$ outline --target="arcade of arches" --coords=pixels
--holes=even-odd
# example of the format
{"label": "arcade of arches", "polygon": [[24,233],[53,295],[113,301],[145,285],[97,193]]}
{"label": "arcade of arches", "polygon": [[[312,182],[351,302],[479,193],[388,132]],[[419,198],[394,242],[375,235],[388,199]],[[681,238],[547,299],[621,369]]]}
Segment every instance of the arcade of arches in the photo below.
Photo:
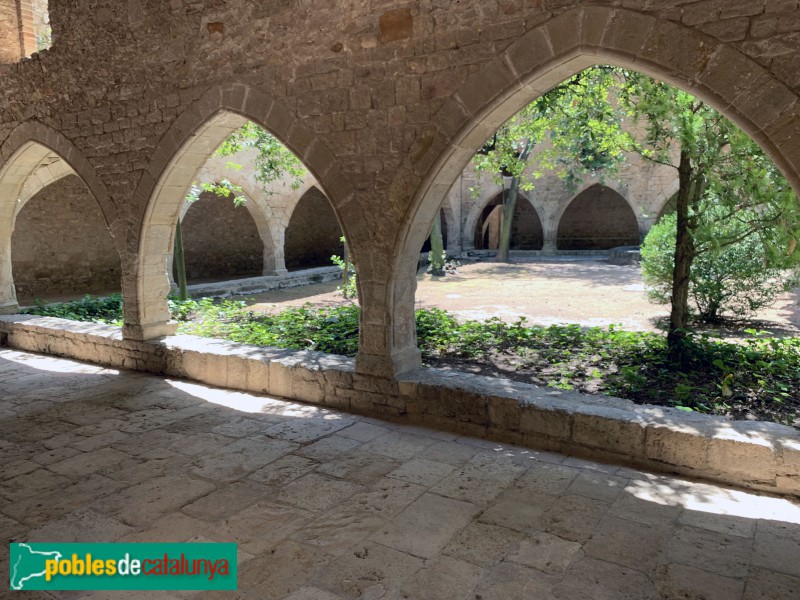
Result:
{"label": "arcade of arches", "polygon": [[[501,124],[551,87],[593,64],[613,64],[636,69],[691,91],[732,119],[766,150],[796,189],[800,187],[800,4],[795,0],[546,0],[538,2],[479,0],[280,2],[229,0],[225,2],[69,0],[50,1],[51,48],[28,56],[19,0],[0,0],[0,281],[0,313],[16,314],[21,295],[36,295],[52,276],[29,266],[42,239],[65,261],[87,263],[93,282],[117,277],[125,300],[121,352],[129,352],[119,365],[156,370],[143,356],[158,344],[169,344],[175,331],[167,303],[175,230],[184,210],[186,192],[222,141],[249,119],[268,130],[303,162],[318,188],[295,208],[303,229],[294,236],[292,211],[219,208],[206,199],[186,212],[187,228],[201,212],[219,210],[210,222],[224,222],[225,236],[199,231],[188,253],[209,249],[202,236],[216,236],[221,265],[211,271],[191,263],[197,277],[217,277],[220,271],[279,273],[298,266],[299,239],[314,239],[315,264],[338,247],[338,233],[346,237],[358,272],[360,310],[359,349],[352,374],[339,395],[355,410],[374,401],[386,411],[421,364],[413,315],[419,253],[440,210],[445,214],[449,249],[459,252],[492,244],[493,212],[498,190],[487,183],[478,199],[467,200],[470,159]],[[557,201],[545,201],[562,184],[543,182],[522,202],[518,244],[547,251],[637,243],[674,191],[674,183],[655,172],[638,177],[619,176],[615,181],[586,181],[574,192],[559,191]],[[299,386],[279,390],[302,401],[329,397],[322,387]],[[78,237],[92,241],[93,252],[72,260],[66,252]],[[226,257],[234,253],[247,259],[234,268]]]}

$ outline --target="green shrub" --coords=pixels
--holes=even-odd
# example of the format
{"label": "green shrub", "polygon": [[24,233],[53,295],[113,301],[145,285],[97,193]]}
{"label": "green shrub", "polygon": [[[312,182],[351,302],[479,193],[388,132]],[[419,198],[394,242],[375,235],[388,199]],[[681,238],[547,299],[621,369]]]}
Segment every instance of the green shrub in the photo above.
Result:
{"label": "green shrub", "polygon": [[[711,323],[718,322],[724,312],[739,318],[751,316],[757,311],[774,303],[778,295],[795,285],[797,281],[795,270],[770,267],[761,239],[753,233],[732,244],[716,248],[707,242],[707,249],[696,257],[692,265],[690,283],[690,299],[700,320]],[[642,268],[643,276],[651,300],[658,303],[668,303],[671,297],[676,233],[676,216],[672,214],[666,216],[650,230],[642,246]],[[734,237],[731,231],[720,231],[728,238]]]}
{"label": "green shrub", "polygon": [[87,295],[79,300],[61,303],[45,304],[38,301],[36,306],[22,311],[23,314],[27,314],[62,318],[71,320],[93,322],[121,326],[123,317],[123,305],[121,293],[115,293],[100,299]]}

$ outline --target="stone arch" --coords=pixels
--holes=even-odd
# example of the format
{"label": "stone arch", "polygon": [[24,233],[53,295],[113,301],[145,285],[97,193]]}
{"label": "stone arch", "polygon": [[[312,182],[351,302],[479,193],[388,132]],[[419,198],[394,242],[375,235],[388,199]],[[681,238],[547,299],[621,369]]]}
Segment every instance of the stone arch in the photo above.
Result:
{"label": "stone arch", "polygon": [[[29,121],[15,128],[0,148],[0,312],[14,312],[18,307],[13,281],[11,257],[11,235],[13,231],[15,218],[24,202],[31,198],[46,181],[54,180],[59,173],[76,174],[90,191],[100,210],[105,224],[114,236],[113,226],[116,222],[116,211],[105,186],[96,173],[94,169],[73,144],[57,131],[37,121]],[[62,164],[55,171],[48,174],[39,174],[42,169],[49,171],[49,165],[60,161]],[[32,176],[39,182],[26,188],[26,184]]]}
{"label": "stone arch", "polygon": [[634,210],[624,195],[611,186],[596,183],[585,188],[574,196],[561,212],[557,233],[557,250],[605,250],[621,246],[639,245],[640,239],[640,227]]}
{"label": "stone arch", "polygon": [[311,186],[294,204],[289,221],[284,233],[284,256],[287,270],[294,270],[331,265],[330,257],[334,254],[341,256],[344,250],[340,240],[342,233],[327,197],[315,186]]}
{"label": "stone arch", "polygon": [[[544,243],[544,231],[542,222],[539,214],[532,202],[524,195],[520,194],[518,198],[512,225],[511,250],[542,250]],[[488,245],[486,241],[487,234],[486,227],[486,222],[490,215],[496,215],[496,211],[502,206],[502,190],[486,202],[475,220],[472,229],[475,249],[498,249],[495,238]],[[499,223],[498,221],[495,234],[488,237],[499,238]]]}
{"label": "stone arch", "polygon": [[236,82],[226,86],[212,88],[178,117],[156,150],[134,193],[134,201],[141,211],[142,223],[138,239],[138,254],[126,258],[131,262],[122,281],[125,298],[125,317],[124,336],[134,339],[148,339],[170,334],[174,331],[166,301],[169,289],[168,270],[175,230],[183,197],[198,171],[224,139],[248,120],[267,129],[300,158],[325,192],[344,231],[344,225],[338,215],[339,209],[353,196],[353,188],[341,172],[336,159],[323,143],[313,136],[292,113],[263,90]]}
{"label": "stone arch", "polygon": [[449,188],[474,154],[499,127],[525,105],[571,75],[596,64],[614,64],[646,73],[690,91],[729,117],[758,142],[782,170],[796,190],[800,189],[800,155],[796,141],[800,127],[800,114],[796,109],[797,95],[755,61],[724,42],[682,24],[627,9],[599,6],[571,8],[527,31],[469,77],[454,95],[450,96],[433,116],[433,124],[423,135],[425,149],[409,158],[396,185],[411,177],[418,183],[397,238],[398,244],[384,303],[393,318],[386,336],[388,357],[402,357],[390,360],[395,374],[419,366],[419,353],[415,353],[414,311],[414,255],[424,238],[426,228]]}

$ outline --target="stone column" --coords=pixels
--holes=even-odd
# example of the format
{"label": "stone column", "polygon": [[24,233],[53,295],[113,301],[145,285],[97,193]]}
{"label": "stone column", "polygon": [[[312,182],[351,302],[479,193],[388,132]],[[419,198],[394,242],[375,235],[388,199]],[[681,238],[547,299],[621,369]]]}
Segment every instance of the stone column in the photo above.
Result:
{"label": "stone column", "polygon": [[421,367],[421,353],[417,347],[414,308],[414,299],[416,287],[416,258],[407,259],[391,274],[393,258],[373,253],[369,259],[356,264],[358,271],[358,285],[361,308],[359,350],[356,359],[356,369],[359,374],[387,378],[391,378]]}
{"label": "stone column", "polygon": [[19,311],[13,280],[11,257],[11,235],[10,228],[6,227],[7,234],[0,235],[0,314],[13,314]]}

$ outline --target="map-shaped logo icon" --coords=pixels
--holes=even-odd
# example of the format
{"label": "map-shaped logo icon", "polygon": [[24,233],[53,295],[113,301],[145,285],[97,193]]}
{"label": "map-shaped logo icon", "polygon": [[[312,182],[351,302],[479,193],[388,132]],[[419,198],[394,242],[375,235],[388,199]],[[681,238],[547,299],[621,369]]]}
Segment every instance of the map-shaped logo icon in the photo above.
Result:
{"label": "map-shaped logo icon", "polygon": [[60,560],[63,555],[59,552],[46,552],[34,550],[27,544],[21,543],[19,544],[13,544],[11,548],[11,561],[10,586],[12,590],[21,590],[26,589],[25,583],[33,579],[40,578],[44,578],[46,574],[46,560]]}

